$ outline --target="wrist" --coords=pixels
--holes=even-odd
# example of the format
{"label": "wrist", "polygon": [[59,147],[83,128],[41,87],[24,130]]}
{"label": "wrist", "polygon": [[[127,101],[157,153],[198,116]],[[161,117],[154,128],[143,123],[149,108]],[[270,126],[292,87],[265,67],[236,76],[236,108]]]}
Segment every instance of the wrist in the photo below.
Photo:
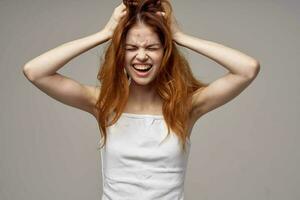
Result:
{"label": "wrist", "polygon": [[108,30],[104,28],[105,29],[103,29],[96,34],[100,35],[98,36],[102,38],[106,41],[111,39],[112,35]]}
{"label": "wrist", "polygon": [[173,40],[178,44],[181,44],[181,41],[184,36],[184,33],[180,31],[176,32],[173,36]]}

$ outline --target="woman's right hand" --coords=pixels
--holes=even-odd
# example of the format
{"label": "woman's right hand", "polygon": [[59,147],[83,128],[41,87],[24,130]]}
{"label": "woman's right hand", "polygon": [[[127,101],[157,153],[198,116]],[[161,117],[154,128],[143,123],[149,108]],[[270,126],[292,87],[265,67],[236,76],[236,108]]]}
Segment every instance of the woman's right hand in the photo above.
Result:
{"label": "woman's right hand", "polygon": [[126,15],[126,7],[122,2],[119,6],[115,8],[113,13],[110,19],[103,29],[108,36],[110,40],[112,36],[114,32],[114,31],[120,20],[121,19]]}

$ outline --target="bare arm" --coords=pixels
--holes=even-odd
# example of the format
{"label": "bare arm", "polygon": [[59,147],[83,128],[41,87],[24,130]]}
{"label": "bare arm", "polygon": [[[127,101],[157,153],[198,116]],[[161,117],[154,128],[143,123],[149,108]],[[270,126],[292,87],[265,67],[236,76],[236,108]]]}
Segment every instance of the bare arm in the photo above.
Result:
{"label": "bare arm", "polygon": [[211,59],[227,69],[229,72],[225,75],[209,84],[208,86],[202,87],[195,91],[192,97],[192,102],[193,106],[192,110],[192,114],[196,120],[206,113],[228,102],[241,93],[255,78],[259,72],[260,68],[260,63],[255,59],[239,51],[214,42],[197,38],[183,33],[179,27],[174,15],[172,13],[171,20],[171,28],[174,42],[180,45],[190,49]]}
{"label": "bare arm", "polygon": [[37,57],[25,64],[23,68],[23,72],[27,79],[31,81],[35,86],[48,95],[57,100],[63,103],[80,109],[88,112],[94,115],[94,110],[93,105],[95,105],[97,96],[96,95],[98,91],[96,87],[82,84],[70,78],[56,72],[58,70],[75,57],[84,52],[106,41],[108,38],[104,32],[100,32],[90,36],[67,43],[59,46]]}
{"label": "bare arm", "polygon": [[182,46],[186,47],[215,61],[227,69],[233,74],[241,76],[250,77],[252,78],[257,72],[259,64],[257,60],[239,51],[215,42],[210,41],[201,39],[182,33],[177,33],[174,37],[175,42]]}
{"label": "bare arm", "polygon": [[177,44],[184,46],[214,60],[229,71],[227,74],[211,83],[206,87],[200,88],[194,93],[193,98],[193,103],[194,111],[195,118],[198,118],[204,114],[226,103],[238,95],[254,80],[258,73],[260,68],[259,62],[255,59],[241,52],[236,50],[217,43],[201,39],[181,33],[177,33],[174,38]]}
{"label": "bare arm", "polygon": [[98,32],[98,33],[79,39],[63,44],[55,48],[50,50],[43,54],[33,59],[26,63],[23,69],[26,76],[30,81],[35,81],[41,78],[53,75],[68,62],[77,56],[98,45],[101,44],[109,39],[107,34],[103,31]]}
{"label": "bare arm", "polygon": [[119,19],[124,15],[125,6],[121,3],[115,10],[110,20],[103,30],[89,36],[63,44],[35,58],[25,64],[23,68],[23,73],[34,85],[47,94],[57,100],[63,103],[80,109],[88,112],[94,115],[96,114],[94,106],[97,100],[100,89],[94,86],[84,85],[70,78],[56,72],[72,59],[94,47],[103,43],[110,39]]}

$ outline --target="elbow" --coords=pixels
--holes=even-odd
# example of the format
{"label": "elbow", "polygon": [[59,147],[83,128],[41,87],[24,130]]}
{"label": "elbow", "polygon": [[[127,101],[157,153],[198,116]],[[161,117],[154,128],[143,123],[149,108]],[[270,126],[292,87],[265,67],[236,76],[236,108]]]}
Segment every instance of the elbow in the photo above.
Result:
{"label": "elbow", "polygon": [[252,64],[249,66],[249,70],[247,74],[247,77],[252,80],[253,79],[255,79],[259,73],[260,71],[260,62],[258,60],[254,60]]}
{"label": "elbow", "polygon": [[255,60],[253,67],[253,78],[254,78],[259,74],[260,70],[260,62],[257,60]]}
{"label": "elbow", "polygon": [[34,77],[31,68],[30,70],[30,66],[27,64],[25,64],[22,70],[22,71],[24,75],[29,81],[33,82],[34,81]]}

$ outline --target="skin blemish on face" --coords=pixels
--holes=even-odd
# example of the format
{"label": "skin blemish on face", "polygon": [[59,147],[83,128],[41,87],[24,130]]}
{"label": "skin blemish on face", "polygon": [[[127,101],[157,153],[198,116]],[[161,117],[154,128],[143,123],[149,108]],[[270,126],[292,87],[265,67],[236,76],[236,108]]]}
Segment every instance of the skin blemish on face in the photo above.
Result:
{"label": "skin blemish on face", "polygon": [[[152,28],[143,24],[137,24],[130,29],[127,34],[125,41],[125,69],[131,78],[131,87],[135,85],[136,86],[140,86],[151,87],[151,83],[156,77],[160,67],[163,56],[164,51],[160,40],[158,34],[154,32]],[[142,69],[143,67],[139,66],[140,71],[136,68],[135,64],[144,64],[151,65],[151,68],[148,68],[148,71],[145,71],[146,68]]]}
{"label": "skin blemish on face", "polygon": [[[133,43],[129,43],[125,45],[137,46],[138,43],[141,47],[143,47],[147,46],[148,42],[149,43],[151,43],[151,41],[149,42],[149,40],[148,39],[144,41],[143,38],[140,38],[140,40],[134,40]],[[152,42],[153,43],[159,44],[156,42]],[[154,44],[150,44],[152,45]]]}

